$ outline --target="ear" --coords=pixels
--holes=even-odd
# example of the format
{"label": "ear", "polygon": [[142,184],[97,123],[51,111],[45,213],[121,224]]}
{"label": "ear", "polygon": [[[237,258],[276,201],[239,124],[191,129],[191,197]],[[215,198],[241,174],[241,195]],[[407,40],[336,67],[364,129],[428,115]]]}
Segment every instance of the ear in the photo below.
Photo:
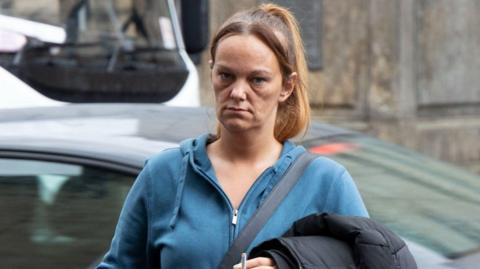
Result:
{"label": "ear", "polygon": [[279,102],[283,102],[288,99],[288,98],[292,93],[296,84],[298,77],[297,73],[296,72],[292,72],[284,81],[283,85],[282,90],[279,97]]}
{"label": "ear", "polygon": [[210,59],[208,62],[210,69],[210,80],[214,79],[213,78],[213,60]]}

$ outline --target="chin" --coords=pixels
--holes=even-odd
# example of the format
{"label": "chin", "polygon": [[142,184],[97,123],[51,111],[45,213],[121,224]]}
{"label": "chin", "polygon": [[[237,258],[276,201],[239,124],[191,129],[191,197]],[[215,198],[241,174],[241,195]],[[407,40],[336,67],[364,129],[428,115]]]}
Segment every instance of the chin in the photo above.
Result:
{"label": "chin", "polygon": [[245,131],[249,129],[248,127],[242,124],[228,123],[226,124],[222,124],[224,129],[230,132],[240,132]]}
{"label": "chin", "polygon": [[236,133],[237,132],[241,132],[249,130],[251,128],[250,124],[249,124],[243,120],[239,119],[225,119],[227,120],[222,120],[221,123],[222,127],[227,131]]}

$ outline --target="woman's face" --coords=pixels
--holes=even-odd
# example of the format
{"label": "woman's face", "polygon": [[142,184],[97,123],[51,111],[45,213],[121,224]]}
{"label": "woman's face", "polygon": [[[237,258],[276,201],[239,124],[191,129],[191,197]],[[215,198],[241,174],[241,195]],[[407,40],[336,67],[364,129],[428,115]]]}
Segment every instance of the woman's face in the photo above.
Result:
{"label": "woman's face", "polygon": [[270,48],[253,35],[234,35],[221,40],[217,46],[215,61],[212,71],[212,82],[216,100],[217,117],[224,128],[231,132],[241,132],[251,130],[265,130],[273,133],[278,105],[287,99],[293,88],[293,84],[289,81],[284,83],[277,58]]}

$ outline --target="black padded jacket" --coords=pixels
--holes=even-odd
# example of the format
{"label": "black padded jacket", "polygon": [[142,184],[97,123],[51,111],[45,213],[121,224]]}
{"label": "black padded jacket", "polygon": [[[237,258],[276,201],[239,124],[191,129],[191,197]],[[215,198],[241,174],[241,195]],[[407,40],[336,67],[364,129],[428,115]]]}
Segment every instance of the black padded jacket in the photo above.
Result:
{"label": "black padded jacket", "polygon": [[292,269],[297,268],[314,269],[417,269],[415,261],[404,241],[384,226],[368,218],[336,215],[323,213],[323,214],[310,215],[295,222],[291,228],[282,237],[267,241],[254,248],[250,254],[250,258],[257,257],[269,257],[273,259],[279,269]]}

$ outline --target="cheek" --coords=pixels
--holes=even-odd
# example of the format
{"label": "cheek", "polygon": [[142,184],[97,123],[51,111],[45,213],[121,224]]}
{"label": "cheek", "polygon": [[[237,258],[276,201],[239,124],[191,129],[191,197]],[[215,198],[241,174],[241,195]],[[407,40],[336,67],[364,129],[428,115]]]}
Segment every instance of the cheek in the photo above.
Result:
{"label": "cheek", "polygon": [[219,83],[217,82],[219,81],[212,80],[212,88],[214,92],[216,98],[218,99],[221,93],[225,91],[222,91],[224,87]]}
{"label": "cheek", "polygon": [[218,87],[214,85],[213,88],[214,93],[216,101],[222,101],[228,98],[228,90],[224,87],[222,87],[218,86]]}
{"label": "cheek", "polygon": [[251,104],[254,108],[256,114],[262,118],[270,114],[274,111],[276,106],[278,106],[278,103],[275,96],[271,94],[259,94],[251,98]]}
{"label": "cheek", "polygon": [[228,88],[228,84],[227,86],[226,83],[221,81],[217,78],[212,78],[211,83],[212,83],[212,87],[216,96],[217,95],[220,93],[225,92],[225,89]]}
{"label": "cheek", "polygon": [[264,91],[259,91],[257,95],[257,97],[262,106],[270,108],[278,105],[280,100],[280,86],[275,85],[269,89]]}
{"label": "cheek", "polygon": [[213,84],[212,86],[214,93],[215,106],[220,110],[225,104],[229,102],[230,97],[229,92],[229,88],[222,84],[218,85]]}

